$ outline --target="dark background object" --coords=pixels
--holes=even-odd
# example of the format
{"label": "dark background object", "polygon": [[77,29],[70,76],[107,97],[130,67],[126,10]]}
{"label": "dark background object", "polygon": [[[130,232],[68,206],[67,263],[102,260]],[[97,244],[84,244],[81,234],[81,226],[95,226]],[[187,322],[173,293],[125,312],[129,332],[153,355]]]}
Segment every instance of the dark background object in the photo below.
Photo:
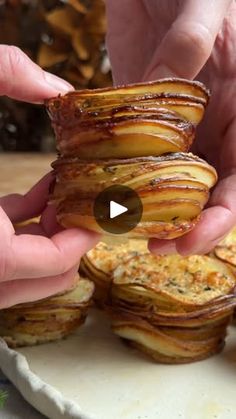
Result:
{"label": "dark background object", "polygon": [[[78,89],[87,88],[105,87],[111,84],[111,77],[110,68],[104,44],[106,26],[104,0],[0,0],[0,44],[17,45],[33,60],[45,69],[66,79]],[[0,101],[0,151],[53,151],[55,147],[53,136],[48,118],[43,107],[19,103],[1,96]]]}

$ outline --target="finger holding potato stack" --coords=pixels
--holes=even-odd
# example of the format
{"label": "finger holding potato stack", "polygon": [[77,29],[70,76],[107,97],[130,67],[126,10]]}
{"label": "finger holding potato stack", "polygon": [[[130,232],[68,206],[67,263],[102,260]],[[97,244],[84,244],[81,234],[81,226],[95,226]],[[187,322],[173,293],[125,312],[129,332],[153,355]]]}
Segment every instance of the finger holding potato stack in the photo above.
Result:
{"label": "finger holding potato stack", "polygon": [[108,309],[112,320],[112,328],[114,332],[135,347],[149,355],[155,360],[164,363],[186,363],[204,359],[218,352],[223,348],[226,331],[235,306],[236,288],[236,280],[231,270],[220,261],[214,260],[207,256],[196,256],[182,257],[178,255],[166,256],[158,256],[144,253],[133,257],[118,266],[114,272]]}
{"label": "finger holding potato stack", "polygon": [[[209,196],[209,190],[216,183],[217,177],[215,170],[204,161],[188,152],[194,138],[197,124],[201,121],[209,98],[209,93],[201,83],[177,79],[165,79],[158,81],[121,87],[71,92],[61,97],[49,99],[46,104],[56,134],[59,157],[53,164],[57,179],[51,201],[56,203],[58,222],[65,227],[80,226],[105,234],[94,218],[94,203],[99,193],[110,186],[121,185],[130,188],[135,191],[141,200],[143,208],[141,220],[135,227],[132,223],[132,210],[127,222],[127,237],[132,238],[154,237],[168,239],[176,238],[190,231],[196,224]],[[124,201],[123,206],[132,208],[132,203]],[[105,229],[106,234],[113,234]]]}

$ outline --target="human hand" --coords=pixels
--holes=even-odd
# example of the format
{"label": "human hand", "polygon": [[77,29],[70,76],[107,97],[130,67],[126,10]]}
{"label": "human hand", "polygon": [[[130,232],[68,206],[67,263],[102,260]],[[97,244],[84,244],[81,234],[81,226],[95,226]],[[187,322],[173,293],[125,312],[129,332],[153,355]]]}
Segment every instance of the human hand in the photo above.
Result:
{"label": "human hand", "polygon": [[152,251],[158,253],[171,253],[176,251],[182,254],[201,253],[207,253],[223,238],[236,223],[236,144],[235,140],[236,126],[236,24],[236,3],[231,0],[197,0],[125,0],[121,1],[107,0],[108,30],[107,43],[113,71],[115,84],[119,84],[149,80],[172,76],[192,79],[196,77],[210,88],[212,95],[205,117],[199,128],[193,148],[193,152],[204,158],[217,169],[219,181],[212,193],[207,209],[204,210],[200,221],[193,231],[178,239],[169,241],[151,240],[149,246]]}
{"label": "human hand", "polygon": [[[60,292],[73,285],[77,270],[80,257],[96,244],[99,236],[81,229],[73,229],[63,230],[57,225],[54,208],[47,205],[48,194],[50,185],[54,177],[49,173],[24,196],[13,194],[0,198],[0,308],[5,308],[20,303],[38,300]],[[36,65],[18,48],[0,45],[0,95],[6,95],[15,99],[38,103],[45,99],[73,89],[70,85],[57,77],[45,72]],[[33,223],[15,230],[13,225],[41,214],[40,224]],[[14,177],[14,167],[12,167],[12,177]]]}

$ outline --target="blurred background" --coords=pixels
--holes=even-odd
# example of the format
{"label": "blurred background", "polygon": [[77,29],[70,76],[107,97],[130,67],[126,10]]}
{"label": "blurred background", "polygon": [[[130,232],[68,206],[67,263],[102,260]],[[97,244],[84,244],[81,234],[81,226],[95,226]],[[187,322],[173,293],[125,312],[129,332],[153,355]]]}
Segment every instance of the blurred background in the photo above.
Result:
{"label": "blurred background", "polygon": [[[110,67],[105,48],[105,34],[106,30],[105,7],[104,0],[0,0],[0,43],[18,46],[43,68],[64,78],[74,85],[76,89],[103,87],[111,85],[111,78]],[[50,152],[55,150],[55,142],[47,115],[43,107],[16,102],[0,96],[0,152],[9,151]]]}

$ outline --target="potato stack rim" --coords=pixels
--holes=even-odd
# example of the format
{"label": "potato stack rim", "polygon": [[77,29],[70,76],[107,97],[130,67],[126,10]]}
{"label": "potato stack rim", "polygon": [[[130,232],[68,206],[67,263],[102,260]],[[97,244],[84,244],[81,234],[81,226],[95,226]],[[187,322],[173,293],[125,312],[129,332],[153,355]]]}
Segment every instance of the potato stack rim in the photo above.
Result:
{"label": "potato stack rim", "polygon": [[[50,99],[45,102],[56,134],[59,157],[53,164],[57,180],[51,200],[56,206],[59,223],[65,227],[82,226],[98,232],[103,232],[94,216],[94,202],[99,193],[111,185],[121,185],[133,189],[138,195],[143,205],[143,216],[135,229],[131,219],[127,219],[127,238],[153,237],[171,239],[181,236],[194,228],[209,197],[209,190],[217,181],[216,172],[210,165],[188,152],[195,135],[196,127],[202,118],[209,99],[209,91],[199,82],[168,78],[152,82],[108,88],[70,92],[64,96]],[[129,209],[129,201],[121,204]]]}

